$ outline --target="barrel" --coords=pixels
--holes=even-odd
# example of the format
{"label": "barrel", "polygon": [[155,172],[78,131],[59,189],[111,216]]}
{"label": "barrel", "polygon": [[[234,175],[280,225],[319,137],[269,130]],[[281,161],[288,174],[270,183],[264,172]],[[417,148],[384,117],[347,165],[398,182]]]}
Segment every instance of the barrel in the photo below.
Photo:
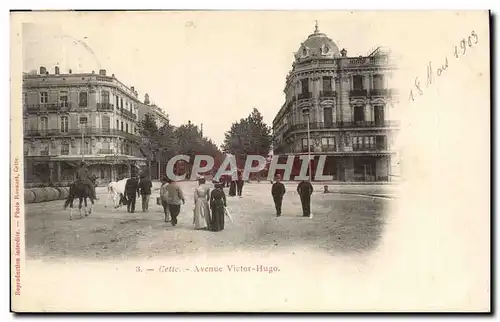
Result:
{"label": "barrel", "polygon": [[27,203],[33,203],[35,199],[35,195],[31,189],[25,189],[24,192],[24,202]]}
{"label": "barrel", "polygon": [[52,188],[49,188],[53,194],[53,197],[49,200],[60,200],[61,193],[60,190],[55,187],[50,187]]}
{"label": "barrel", "polygon": [[62,200],[67,199],[69,193],[67,192],[69,192],[69,188],[67,187],[59,187],[58,190],[60,191],[60,195],[59,199]]}
{"label": "barrel", "polygon": [[34,193],[35,197],[34,202],[37,203],[45,201],[46,198],[45,191],[43,188],[33,188],[32,191]]}

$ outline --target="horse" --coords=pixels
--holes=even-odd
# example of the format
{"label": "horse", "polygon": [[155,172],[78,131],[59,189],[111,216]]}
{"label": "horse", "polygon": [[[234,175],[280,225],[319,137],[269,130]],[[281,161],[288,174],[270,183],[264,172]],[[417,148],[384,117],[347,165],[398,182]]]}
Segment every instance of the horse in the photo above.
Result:
{"label": "horse", "polygon": [[108,202],[111,198],[113,205],[115,209],[125,204],[125,187],[126,183],[129,178],[125,178],[116,182],[111,182],[107,185],[108,197],[105,204],[105,208],[107,208]]}
{"label": "horse", "polygon": [[[75,198],[79,198],[79,210],[80,216],[82,219],[82,200],[85,205],[84,213],[86,218],[92,211],[92,207],[94,204],[94,200],[92,196],[93,194],[89,186],[85,185],[79,179],[70,185],[69,193],[68,197],[65,202],[64,209],[70,206],[70,210],[69,219],[71,220],[73,219],[72,214],[73,206],[73,202]],[[87,213],[87,198],[89,198],[91,202],[90,208]],[[90,178],[92,182],[95,186],[96,177],[95,175]]]}

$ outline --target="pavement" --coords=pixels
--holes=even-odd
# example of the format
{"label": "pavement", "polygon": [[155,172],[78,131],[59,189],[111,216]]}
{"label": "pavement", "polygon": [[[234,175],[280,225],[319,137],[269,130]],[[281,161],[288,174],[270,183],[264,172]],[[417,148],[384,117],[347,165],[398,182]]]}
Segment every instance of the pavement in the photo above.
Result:
{"label": "pavement", "polygon": [[243,189],[243,197],[227,197],[227,203],[234,222],[227,220],[225,230],[218,233],[193,230],[192,221],[193,198],[192,192],[196,186],[195,182],[180,182],[187,199],[181,210],[178,225],[173,228],[170,223],[164,223],[162,208],[156,204],[156,198],[159,194],[159,183],[155,181],[150,203],[150,211],[145,213],[141,211],[141,200],[137,200],[136,213],[126,213],[126,207],[115,209],[104,207],[107,195],[105,189],[101,187],[96,190],[100,198],[96,203],[93,213],[81,219],[76,208],[73,212],[73,220],[69,220],[68,210],[62,210],[63,200],[26,205],[26,240],[27,258],[45,261],[103,259],[151,258],[210,252],[242,251],[257,252],[288,246],[298,245],[324,251],[330,254],[366,252],[377,247],[384,224],[387,220],[387,209],[392,201],[386,198],[379,198],[369,195],[385,190],[376,186],[331,186],[332,193],[322,193],[322,187],[317,186],[312,198],[312,208],[313,218],[302,217],[300,201],[296,191],[296,183],[285,183],[287,192],[283,201],[283,212],[281,217],[276,217],[268,182],[246,184]]}

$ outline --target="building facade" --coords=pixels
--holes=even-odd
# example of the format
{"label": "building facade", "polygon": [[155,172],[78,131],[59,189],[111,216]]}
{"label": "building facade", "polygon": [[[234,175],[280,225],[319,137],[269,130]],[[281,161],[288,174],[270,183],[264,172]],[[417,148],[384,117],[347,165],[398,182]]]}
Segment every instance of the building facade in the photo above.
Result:
{"label": "building facade", "polygon": [[139,120],[143,120],[144,119],[146,114],[152,114],[155,119],[157,127],[160,128],[167,124],[168,122],[168,118],[165,112],[159,107],[155,104],[151,104],[149,97],[149,96],[146,92],[145,96],[144,101],[138,105],[138,116]]}
{"label": "building facade", "polygon": [[[395,153],[392,148],[399,124],[390,118],[392,106],[397,99],[397,94],[391,85],[391,79],[396,67],[387,49],[379,47],[366,56],[348,57],[345,49],[340,50],[334,42],[316,27],[315,31],[301,44],[299,49],[295,54],[295,60],[287,77],[284,92],[286,97],[285,102],[273,121],[273,151],[274,155],[301,154],[311,154],[313,180],[320,155],[327,155],[323,173],[332,176],[339,181],[390,181],[396,160],[392,157]],[[300,162],[297,158],[292,175],[298,175],[300,171]],[[308,127],[310,135],[308,140]]]}
{"label": "building facade", "polygon": [[25,162],[25,180],[26,184],[68,184],[76,179],[76,169],[83,159],[88,165],[91,173],[97,176],[100,185],[126,177],[137,172],[139,167],[144,166],[145,160],[139,153],[139,138],[136,134],[139,101],[137,91],[132,87],[127,87],[113,75],[106,75],[106,70],[100,70],[99,74],[91,73],[72,74],[71,70],[65,74],[61,74],[57,66],[53,74],[49,73],[45,67],[40,67],[40,71],[23,75],[24,154]]}

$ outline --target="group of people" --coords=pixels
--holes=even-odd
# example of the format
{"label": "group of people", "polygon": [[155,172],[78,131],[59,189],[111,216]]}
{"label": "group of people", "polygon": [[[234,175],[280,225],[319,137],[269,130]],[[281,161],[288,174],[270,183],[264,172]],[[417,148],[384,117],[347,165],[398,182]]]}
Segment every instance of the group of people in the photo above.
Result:
{"label": "group of people", "polygon": [[[302,207],[303,217],[313,217],[310,210],[311,196],[314,190],[312,184],[308,181],[301,181],[297,187],[297,192],[299,195]],[[276,216],[280,218],[282,211],[282,204],[283,198],[286,192],[285,186],[281,181],[280,176],[276,176],[276,181],[272,184],[271,193],[275,205],[276,211]]]}
{"label": "group of people", "polygon": [[[217,232],[224,229],[224,217],[226,213],[226,197],[223,188],[223,184],[219,183],[215,183],[215,187],[212,191],[207,184],[205,178],[198,178],[198,186],[194,191],[193,225],[195,229],[202,229]],[[160,190],[160,199],[164,210],[165,218],[165,222],[171,221],[173,227],[177,225],[177,218],[180,212],[181,206],[185,204],[185,199],[183,191],[177,182],[173,181],[168,178],[163,178]]]}
{"label": "group of people", "polygon": [[144,174],[139,175],[141,176],[134,175],[126,181],[124,192],[125,193],[124,198],[125,198],[124,202],[126,203],[127,207],[127,212],[131,213],[135,212],[136,199],[142,197],[142,212],[148,212],[149,208],[149,201],[151,196],[152,186],[152,181]]}

